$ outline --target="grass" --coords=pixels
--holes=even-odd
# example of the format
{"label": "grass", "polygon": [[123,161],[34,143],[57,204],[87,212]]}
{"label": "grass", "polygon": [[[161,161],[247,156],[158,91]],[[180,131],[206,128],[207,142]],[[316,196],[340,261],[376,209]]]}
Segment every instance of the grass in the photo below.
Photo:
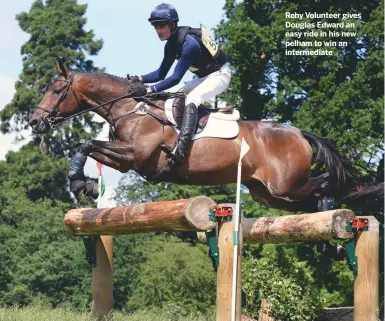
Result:
{"label": "grass", "polygon": [[[25,307],[21,308],[16,306],[11,308],[0,308],[0,321],[75,321],[94,321],[90,312],[77,312],[65,309],[52,309],[44,307]],[[115,312],[113,316],[104,319],[107,321],[184,321],[214,321],[215,317],[214,314],[206,316],[197,317],[193,316],[178,316],[175,309],[165,308],[164,310],[158,311],[143,311],[132,314],[126,314],[119,312]]]}

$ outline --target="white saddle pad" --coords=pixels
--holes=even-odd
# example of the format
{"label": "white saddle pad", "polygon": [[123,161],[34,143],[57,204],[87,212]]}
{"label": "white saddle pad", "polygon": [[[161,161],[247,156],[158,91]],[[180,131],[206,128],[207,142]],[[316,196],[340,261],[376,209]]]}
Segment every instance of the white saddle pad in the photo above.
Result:
{"label": "white saddle pad", "polygon": [[[233,112],[228,114],[222,113],[211,113],[204,129],[198,134],[194,134],[193,141],[204,137],[229,138],[235,138],[239,133],[239,126],[237,121],[240,119],[240,114],[237,109],[233,109]],[[165,104],[165,112],[168,119],[173,125],[174,130],[179,134],[179,129],[175,127],[177,124],[173,116],[172,110],[172,106],[174,99],[168,99]]]}

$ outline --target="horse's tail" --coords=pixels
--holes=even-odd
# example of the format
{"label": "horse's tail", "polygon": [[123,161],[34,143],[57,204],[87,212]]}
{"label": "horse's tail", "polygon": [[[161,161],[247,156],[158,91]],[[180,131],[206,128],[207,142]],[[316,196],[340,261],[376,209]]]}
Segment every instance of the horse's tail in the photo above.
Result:
{"label": "horse's tail", "polygon": [[316,148],[315,162],[319,164],[324,164],[326,170],[329,174],[329,188],[335,189],[336,188],[340,188],[352,182],[357,182],[359,177],[357,171],[353,167],[351,163],[345,158],[341,156],[336,146],[329,141],[328,139],[320,137],[302,130],[302,133],[307,140]]}
{"label": "horse's tail", "polygon": [[343,199],[348,200],[366,198],[370,197],[373,201],[380,201],[384,199],[384,182],[374,185],[365,185],[361,186],[359,185],[357,186],[355,191],[348,194],[343,197]]}
{"label": "horse's tail", "polygon": [[302,133],[307,140],[316,147],[316,153],[315,162],[319,164],[323,164],[329,175],[328,187],[335,197],[345,201],[369,200],[370,198],[379,200],[384,199],[383,183],[373,186],[364,185],[361,181],[359,173],[348,159],[340,155],[338,148],[327,139],[315,135],[302,130]]}

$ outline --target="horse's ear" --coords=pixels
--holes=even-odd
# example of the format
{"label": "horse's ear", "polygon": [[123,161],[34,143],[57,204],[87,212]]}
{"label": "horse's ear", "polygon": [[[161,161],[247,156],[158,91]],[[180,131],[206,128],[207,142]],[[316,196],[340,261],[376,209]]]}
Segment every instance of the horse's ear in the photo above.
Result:
{"label": "horse's ear", "polygon": [[58,61],[55,66],[56,69],[58,73],[62,75],[63,75],[66,79],[69,73],[68,70],[63,61],[59,60]]}

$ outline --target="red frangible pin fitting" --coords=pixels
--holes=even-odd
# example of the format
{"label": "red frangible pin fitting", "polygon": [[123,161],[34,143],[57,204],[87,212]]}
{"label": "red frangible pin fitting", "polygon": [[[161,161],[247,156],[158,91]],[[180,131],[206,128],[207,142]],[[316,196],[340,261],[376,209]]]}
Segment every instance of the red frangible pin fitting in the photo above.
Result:
{"label": "red frangible pin fitting", "polygon": [[213,209],[214,212],[216,217],[224,217],[231,216],[233,215],[233,211],[232,207],[222,206],[214,206]]}
{"label": "red frangible pin fitting", "polygon": [[367,231],[368,229],[369,224],[369,220],[364,218],[360,218],[352,217],[351,219],[350,217],[350,222],[353,229],[362,230]]}

